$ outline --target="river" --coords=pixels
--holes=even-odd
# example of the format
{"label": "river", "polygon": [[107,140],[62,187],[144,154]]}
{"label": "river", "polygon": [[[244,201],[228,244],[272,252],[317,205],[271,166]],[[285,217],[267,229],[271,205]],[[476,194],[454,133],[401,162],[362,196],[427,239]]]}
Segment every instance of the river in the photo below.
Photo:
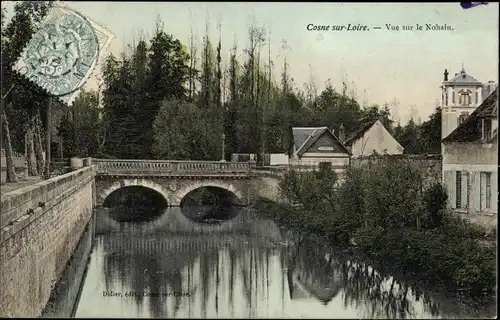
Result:
{"label": "river", "polygon": [[[178,208],[170,208],[154,220],[139,222],[117,222],[110,218],[109,212],[102,210],[96,212],[78,252],[62,280],[50,311],[45,311],[45,316],[154,318],[492,318],[496,315],[495,302],[468,304],[438,292],[428,291],[379,273],[368,265],[311,236],[305,237],[281,229],[272,221],[260,218],[258,213],[244,208],[233,209],[239,212],[233,220],[214,225],[201,224],[188,219]],[[93,237],[90,248],[88,238]]]}

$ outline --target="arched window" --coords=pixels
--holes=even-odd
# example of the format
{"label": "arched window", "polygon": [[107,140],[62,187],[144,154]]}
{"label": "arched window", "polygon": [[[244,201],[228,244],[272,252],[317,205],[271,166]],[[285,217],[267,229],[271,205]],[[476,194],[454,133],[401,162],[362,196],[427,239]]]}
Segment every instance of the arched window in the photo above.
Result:
{"label": "arched window", "polygon": [[459,105],[464,105],[466,106],[471,104],[471,93],[473,93],[469,90],[462,90],[460,91],[459,92]]}

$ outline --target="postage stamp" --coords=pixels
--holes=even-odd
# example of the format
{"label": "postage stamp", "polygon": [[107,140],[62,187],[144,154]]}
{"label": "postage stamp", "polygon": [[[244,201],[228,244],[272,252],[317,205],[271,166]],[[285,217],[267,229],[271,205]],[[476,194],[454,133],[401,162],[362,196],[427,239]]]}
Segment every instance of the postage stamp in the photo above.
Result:
{"label": "postage stamp", "polygon": [[60,99],[67,104],[71,104],[81,88],[92,74],[95,68],[102,59],[106,49],[114,37],[112,33],[102,26],[71,9],[58,4],[52,8],[38,30],[31,39],[13,68],[34,83],[44,89],[51,95]]}

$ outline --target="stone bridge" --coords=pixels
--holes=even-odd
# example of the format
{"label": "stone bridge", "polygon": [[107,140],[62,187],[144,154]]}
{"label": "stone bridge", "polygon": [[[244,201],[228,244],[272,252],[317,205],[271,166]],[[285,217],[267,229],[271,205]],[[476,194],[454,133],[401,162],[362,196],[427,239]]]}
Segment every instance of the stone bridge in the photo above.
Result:
{"label": "stone bridge", "polygon": [[278,196],[278,177],[282,170],[254,170],[250,162],[193,161],[138,160],[126,160],[90,159],[96,170],[96,204],[101,207],[109,195],[122,188],[136,186],[152,189],[163,196],[170,207],[179,206],[186,195],[199,188],[208,188],[217,193],[236,197],[241,205],[250,205],[258,196],[277,200]]}
{"label": "stone bridge", "polygon": [[[114,191],[127,186],[140,186],[152,189],[160,194],[173,206],[178,206],[187,193],[201,187],[212,187],[232,193],[247,204],[260,196],[276,200],[279,171],[273,173],[271,169],[258,171],[252,169],[250,163],[238,163],[181,161],[113,160],[92,159],[83,168],[9,192],[1,192],[0,230],[0,317],[39,317],[48,302],[54,285],[58,282],[84,231],[88,226],[96,204],[101,204]],[[156,232],[167,232],[174,230],[206,235],[210,228],[196,226],[178,212],[174,215],[166,215],[164,219],[151,224],[151,231]],[[243,214],[230,223],[218,227],[220,232],[260,232],[269,228],[266,222],[248,224],[248,220],[253,220],[253,216]],[[111,222],[100,225],[101,229],[117,227]],[[210,246],[201,246],[200,250],[210,249]],[[175,245],[192,241],[181,240]],[[265,236],[258,239],[265,240]]]}

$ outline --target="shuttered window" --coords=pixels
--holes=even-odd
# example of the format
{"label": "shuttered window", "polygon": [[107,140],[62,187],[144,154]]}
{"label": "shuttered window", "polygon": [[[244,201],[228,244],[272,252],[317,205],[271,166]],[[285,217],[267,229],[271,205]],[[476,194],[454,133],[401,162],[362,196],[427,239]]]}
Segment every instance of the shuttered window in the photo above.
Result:
{"label": "shuttered window", "polygon": [[461,208],[462,200],[462,175],[460,171],[456,171],[456,208]]}
{"label": "shuttered window", "polygon": [[461,172],[461,208],[467,209],[468,208],[469,198],[469,176],[468,172],[465,171]]}
{"label": "shuttered window", "polygon": [[444,171],[444,178],[443,176],[444,181],[444,185],[445,185],[448,196],[448,203],[451,208],[455,208],[455,194],[454,190],[455,180],[454,182],[455,175],[453,171]]}
{"label": "shuttered window", "polygon": [[492,180],[492,176],[491,172],[481,172],[480,175],[480,205],[481,211],[492,208],[492,189],[491,191],[492,186],[491,182]]}
{"label": "shuttered window", "polygon": [[486,182],[486,207],[487,209],[491,209],[492,208],[492,204],[491,197],[492,199],[491,184],[491,173],[489,172],[487,173]]}

